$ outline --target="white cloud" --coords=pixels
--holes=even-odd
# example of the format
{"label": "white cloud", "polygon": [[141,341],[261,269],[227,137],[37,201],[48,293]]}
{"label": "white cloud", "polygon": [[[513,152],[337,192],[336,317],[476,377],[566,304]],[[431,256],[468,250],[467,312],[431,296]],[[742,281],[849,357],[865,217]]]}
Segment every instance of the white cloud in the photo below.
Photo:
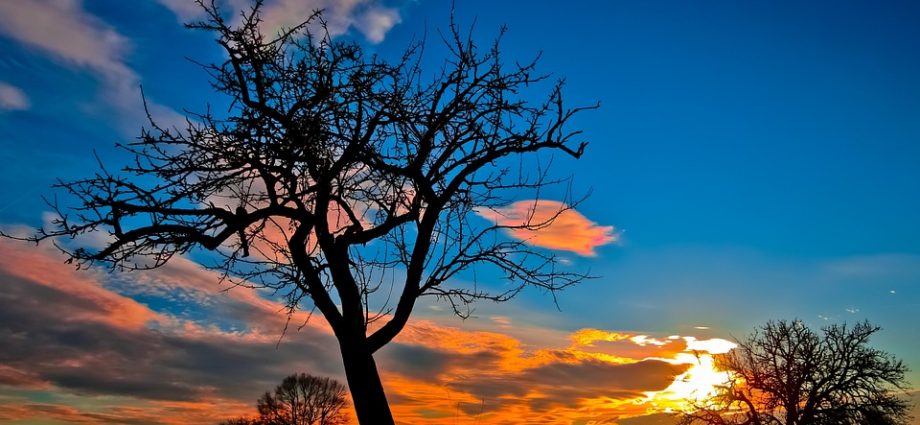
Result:
{"label": "white cloud", "polygon": [[184,23],[201,18],[203,14],[202,8],[192,0],[158,0],[160,4],[161,4],[175,14],[180,22]]}
{"label": "white cloud", "polygon": [[24,0],[0,2],[0,32],[7,36],[20,42],[25,45],[51,55],[58,59],[72,64],[89,67],[107,74],[132,74],[120,59],[129,46],[127,40],[113,29],[83,10],[78,0]]}
{"label": "white cloud", "polygon": [[382,42],[386,34],[392,27],[401,22],[401,18],[397,10],[378,6],[374,6],[367,9],[365,12],[358,16],[354,24],[356,28],[363,33],[368,40],[374,43]]}
{"label": "white cloud", "polygon": [[[353,28],[360,32],[369,42],[376,43],[383,41],[387,32],[401,21],[398,9],[383,6],[376,0],[268,0],[262,9],[263,29],[268,33],[275,33],[281,29],[299,25],[312,15],[315,10],[323,10],[331,37],[341,35]],[[158,0],[162,5],[172,11],[180,21],[185,22],[202,18],[204,12],[191,0]],[[251,5],[250,0],[223,0],[223,7],[237,17],[240,10],[248,9]]]}
{"label": "white cloud", "polygon": [[387,31],[400,21],[397,9],[383,7],[372,0],[276,0],[267,4],[263,11],[264,24],[267,31],[275,32],[281,28],[294,26],[299,24],[309,17],[315,10],[323,10],[330,35],[337,36],[345,33],[352,27],[357,28],[370,42],[377,43],[382,41]]}
{"label": "white cloud", "polygon": [[28,97],[18,88],[4,82],[0,81],[0,110],[26,110],[31,106]]}
{"label": "white cloud", "polygon": [[[44,54],[65,65],[84,69],[96,74],[102,83],[102,101],[114,107],[120,113],[128,114],[127,127],[135,130],[139,120],[144,118],[139,87],[140,79],[136,72],[125,64],[124,57],[131,47],[129,40],[103,21],[85,11],[80,0],[23,0],[19,1],[0,1],[0,35],[6,36],[39,53]],[[155,104],[150,106],[155,114],[171,121],[177,119],[178,114],[168,108]]]}
{"label": "white cloud", "polygon": [[[48,56],[62,64],[94,73],[102,83],[101,89],[102,103],[111,106],[123,116],[124,129],[134,132],[144,118],[139,87],[140,78],[136,71],[126,64],[125,57],[132,47],[130,41],[111,26],[86,11],[81,0],[19,0],[15,1],[0,1],[0,36],[7,37],[38,53]],[[324,10],[331,36],[341,35],[354,28],[372,42],[381,42],[387,31],[400,21],[398,10],[379,5],[377,0],[271,0],[265,5],[263,11],[264,24],[267,31],[276,31],[281,27],[299,24],[318,8]],[[170,10],[181,20],[186,21],[201,18],[201,12],[192,0],[158,0],[162,5]],[[170,125],[183,122],[181,115],[167,107],[153,103],[149,107],[161,124]],[[4,89],[11,101],[4,100],[5,109],[21,108],[28,104],[26,98],[15,95],[20,91]],[[249,0],[223,0],[229,10],[238,10],[249,6]]]}

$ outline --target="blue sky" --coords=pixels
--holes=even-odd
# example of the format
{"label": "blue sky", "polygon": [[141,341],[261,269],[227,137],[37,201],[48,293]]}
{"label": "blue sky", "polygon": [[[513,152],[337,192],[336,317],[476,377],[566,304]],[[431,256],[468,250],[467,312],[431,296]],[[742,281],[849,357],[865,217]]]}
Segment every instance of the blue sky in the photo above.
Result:
{"label": "blue sky", "polygon": [[[825,321],[871,320],[888,329],[879,335],[879,344],[917,363],[920,346],[912,336],[920,323],[915,313],[920,305],[920,215],[920,54],[920,6],[911,2],[851,2],[844,6],[827,2],[603,2],[536,2],[526,11],[510,3],[467,2],[456,10],[461,23],[474,21],[482,34],[507,23],[506,53],[525,56],[542,51],[543,69],[565,76],[571,102],[602,102],[599,111],[584,114],[578,121],[591,143],[583,160],[559,164],[557,171],[574,173],[577,190],[594,189],[579,211],[596,222],[617,226],[622,242],[601,248],[597,258],[581,259],[601,277],[563,295],[561,322],[570,327],[589,326],[665,331],[702,324],[739,337],[767,319],[798,317],[818,326]],[[419,33],[410,18],[424,14],[429,29],[439,24],[439,5],[423,2],[408,8],[406,23],[393,29],[388,42]],[[549,301],[536,295],[521,301],[546,310]]]}
{"label": "blue sky", "polygon": [[[462,28],[475,22],[475,38],[486,44],[504,23],[509,29],[502,47],[508,59],[526,60],[542,52],[540,69],[566,79],[567,100],[573,104],[601,103],[601,109],[584,113],[574,121],[590,144],[582,160],[556,159],[555,174],[574,176],[575,194],[592,194],[577,210],[591,221],[616,228],[620,241],[597,248],[597,256],[570,255],[575,267],[586,267],[600,277],[561,294],[558,312],[549,297],[533,290],[504,305],[481,305],[468,327],[500,315],[520,324],[565,332],[586,328],[727,338],[744,335],[768,319],[800,318],[814,325],[867,319],[884,327],[875,342],[920,371],[920,316],[920,37],[920,3],[907,1],[866,2],[720,1],[564,1],[500,2],[459,1],[454,12]],[[185,108],[198,112],[207,104],[226,106],[226,100],[212,95],[206,74],[184,57],[206,62],[222,60],[209,35],[181,28],[182,8],[163,7],[179,1],[30,1],[0,7],[0,78],[0,224],[40,226],[45,195],[56,178],[75,178],[93,171],[95,150],[106,162],[125,160],[112,146],[135,137],[143,123],[138,84],[142,84],[155,113],[169,121]],[[345,17],[376,8],[395,11],[398,20],[375,30],[352,23],[341,33],[384,57],[395,58],[411,39],[427,35],[432,70],[438,59],[438,28],[444,29],[450,12],[446,2],[420,1],[363,1]],[[444,321],[454,320],[432,308],[419,316]],[[14,11],[33,28],[10,20]],[[914,385],[920,385],[920,372],[910,373]]]}

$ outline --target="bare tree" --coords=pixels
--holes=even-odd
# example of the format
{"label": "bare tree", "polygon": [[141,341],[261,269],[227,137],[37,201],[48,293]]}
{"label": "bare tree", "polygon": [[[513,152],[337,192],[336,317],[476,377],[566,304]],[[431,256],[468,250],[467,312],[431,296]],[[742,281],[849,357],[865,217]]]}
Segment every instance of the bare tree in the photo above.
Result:
{"label": "bare tree", "polygon": [[[320,12],[301,25],[268,37],[260,31],[259,4],[228,21],[213,3],[200,3],[210,18],[188,26],[213,33],[228,59],[223,63],[203,65],[211,75],[213,88],[233,101],[226,118],[207,112],[189,115],[186,126],[166,128],[152,121],[136,142],[123,145],[136,159],[118,174],[101,165],[94,176],[56,185],[78,201],[75,207],[53,206],[58,218],[30,240],[54,239],[78,266],[101,264],[117,269],[157,268],[179,255],[202,249],[219,253],[224,279],[236,284],[269,288],[284,296],[289,309],[317,309],[329,323],[339,343],[347,379],[359,420],[366,424],[393,424],[373,355],[403,330],[419,297],[430,294],[450,303],[457,315],[469,315],[469,304],[477,300],[507,301],[527,285],[554,292],[588,277],[559,265],[557,256],[502,234],[509,229],[537,231],[551,224],[558,214],[534,216],[509,225],[478,220],[476,212],[505,205],[516,196],[539,197],[540,189],[552,183],[542,165],[528,172],[520,167],[540,152],[554,152],[579,159],[587,143],[572,141],[580,132],[567,130],[566,122],[583,108],[568,108],[563,105],[562,84],[535,73],[536,61],[508,64],[500,54],[499,39],[483,50],[453,23],[442,37],[448,56],[437,73],[423,73],[420,64],[424,43],[413,43],[396,63],[365,54],[357,44],[331,40]],[[96,232],[108,233],[103,247],[75,246],[59,240]],[[542,83],[549,85],[545,101],[532,103],[526,89]],[[468,272],[473,267],[504,286],[476,284]]]}
{"label": "bare tree", "polygon": [[241,418],[234,418],[223,421],[218,425],[263,425],[259,419],[257,418],[239,417]]}
{"label": "bare tree", "polygon": [[326,377],[317,377],[303,373],[288,376],[271,392],[264,393],[257,402],[258,416],[254,418],[239,418],[226,421],[222,425],[343,425],[348,423],[348,419],[343,410],[348,404],[346,397],[347,390],[345,386],[333,379]]}
{"label": "bare tree", "polygon": [[889,354],[869,346],[869,337],[881,329],[866,322],[850,327],[843,325],[829,325],[817,333],[798,320],[769,322],[738,345],[734,350],[719,358],[718,367],[730,372],[731,378],[712,399],[694,402],[694,409],[682,417],[680,424],[741,425],[879,425],[908,423],[909,404],[896,393],[906,388],[905,374],[907,369],[902,362]]}

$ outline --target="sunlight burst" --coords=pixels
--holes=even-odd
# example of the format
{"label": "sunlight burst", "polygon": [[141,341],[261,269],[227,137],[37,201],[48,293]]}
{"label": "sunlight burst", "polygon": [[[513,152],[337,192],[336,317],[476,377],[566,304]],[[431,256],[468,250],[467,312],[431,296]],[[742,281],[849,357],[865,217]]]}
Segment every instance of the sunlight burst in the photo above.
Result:
{"label": "sunlight burst", "polygon": [[684,410],[689,409],[691,404],[709,399],[717,393],[717,386],[727,381],[729,377],[728,372],[718,370],[715,366],[715,360],[714,355],[726,353],[736,346],[733,342],[721,339],[700,340],[690,337],[684,337],[688,344],[687,351],[677,354],[674,358],[666,360],[676,364],[684,364],[691,365],[687,371],[676,376],[673,382],[665,389],[661,391],[647,392],[648,401],[654,405],[669,410]]}

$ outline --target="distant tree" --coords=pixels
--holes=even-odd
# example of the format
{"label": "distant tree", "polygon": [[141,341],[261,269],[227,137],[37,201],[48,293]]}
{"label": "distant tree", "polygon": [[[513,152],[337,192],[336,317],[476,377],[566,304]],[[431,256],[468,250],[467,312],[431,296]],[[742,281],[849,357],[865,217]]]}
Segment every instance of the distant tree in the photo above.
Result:
{"label": "distant tree", "polygon": [[218,425],[265,425],[257,418],[239,417],[241,418],[234,418],[223,421]]}
{"label": "distant tree", "polygon": [[[103,246],[59,245],[81,266],[100,264],[119,269],[156,268],[178,255],[203,248],[223,257],[224,278],[242,285],[267,287],[286,297],[289,309],[318,309],[336,335],[358,419],[365,424],[394,424],[373,355],[403,330],[419,298],[427,294],[448,301],[458,315],[469,315],[468,304],[478,300],[506,301],[529,285],[554,293],[588,276],[561,265],[558,256],[502,234],[508,231],[537,231],[548,226],[573,203],[564,204],[553,214],[533,214],[513,223],[476,219],[478,211],[498,208],[521,196],[537,197],[550,180],[544,166],[522,169],[539,152],[581,158],[587,143],[566,124],[582,109],[565,106],[561,81],[549,82],[547,97],[535,102],[527,91],[548,78],[535,72],[536,61],[507,61],[500,53],[499,40],[483,49],[453,24],[442,34],[447,58],[431,73],[421,71],[422,43],[413,44],[393,63],[363,52],[357,44],[332,40],[319,13],[303,24],[275,34],[262,34],[260,2],[230,19],[209,0],[197,0],[210,18],[189,27],[213,33],[227,60],[204,66],[212,77],[212,88],[229,99],[229,116],[215,116],[209,111],[191,115],[183,128],[163,127],[152,121],[136,142],[121,146],[136,158],[118,174],[100,164],[96,174],[57,185],[78,202],[71,208],[51,203],[57,218],[30,240],[67,240],[98,231]],[[505,286],[485,287],[461,276],[475,268]]]}
{"label": "distant tree", "polygon": [[236,418],[221,423],[221,425],[342,425],[348,423],[348,418],[343,410],[348,404],[346,397],[347,388],[336,380],[326,377],[317,377],[302,373],[286,377],[272,392],[265,392],[257,401],[258,416],[253,418]]}
{"label": "distant tree", "polygon": [[853,326],[833,324],[815,332],[800,321],[770,321],[744,340],[732,351],[717,358],[718,367],[731,373],[729,381],[719,388],[718,394],[709,400],[694,401],[692,411],[681,416],[680,424],[739,425],[892,425],[909,423],[909,404],[897,394],[906,388],[906,366],[892,355],[868,346],[870,336],[881,329],[864,321]]}

